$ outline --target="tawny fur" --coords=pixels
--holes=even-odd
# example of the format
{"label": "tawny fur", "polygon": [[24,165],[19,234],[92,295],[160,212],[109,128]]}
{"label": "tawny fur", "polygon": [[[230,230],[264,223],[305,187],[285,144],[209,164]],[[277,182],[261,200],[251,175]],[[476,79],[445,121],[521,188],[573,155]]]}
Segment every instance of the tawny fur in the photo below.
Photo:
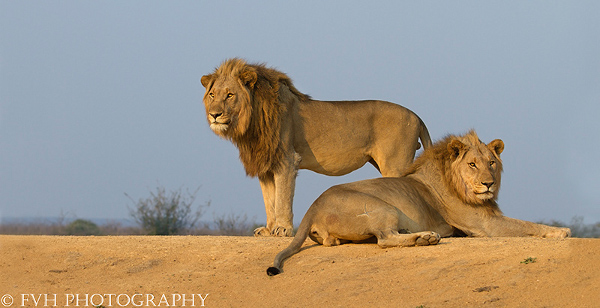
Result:
{"label": "tawny fur", "polygon": [[307,169],[326,175],[343,175],[353,171],[370,162],[385,176],[399,176],[413,161],[420,139],[426,149],[432,144],[426,127],[419,117],[409,110],[396,104],[382,101],[348,101],[330,102],[314,100],[297,90],[288,76],[281,72],[261,64],[249,64],[241,59],[234,58],[223,62],[213,73],[203,76],[201,81],[206,90],[204,100],[208,122],[216,134],[233,142],[239,148],[239,155],[248,176],[259,177],[267,215],[267,225],[254,231],[256,235],[292,236],[292,205],[297,169]]}
{"label": "tawny fur", "polygon": [[389,244],[392,238],[400,246],[409,246],[416,243],[405,239],[411,234],[398,234],[401,229],[419,236],[430,234],[428,238],[456,236],[494,237],[507,236],[532,236],[554,238],[563,238],[571,235],[569,228],[558,228],[510,218],[503,215],[496,202],[498,195],[502,165],[500,154],[504,148],[504,143],[497,139],[485,145],[473,130],[462,136],[450,135],[424,151],[402,177],[393,178],[380,178],[338,185],[327,190],[311,205],[300,225],[296,236],[290,245],[276,256],[273,266],[266,271],[270,276],[280,273],[283,260],[298,252],[307,236],[324,245],[332,245],[348,241],[363,241],[375,237],[380,246],[395,246]]}

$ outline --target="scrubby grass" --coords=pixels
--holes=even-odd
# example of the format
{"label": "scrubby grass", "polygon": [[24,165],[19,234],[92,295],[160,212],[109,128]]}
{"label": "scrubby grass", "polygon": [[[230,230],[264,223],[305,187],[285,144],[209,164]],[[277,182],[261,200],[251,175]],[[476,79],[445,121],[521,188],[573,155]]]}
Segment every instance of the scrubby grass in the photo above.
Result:
{"label": "scrubby grass", "polygon": [[529,257],[520,262],[521,263],[525,264],[534,263],[538,260],[537,259],[536,257]]}
{"label": "scrubby grass", "polygon": [[50,220],[50,219],[31,222],[12,222],[0,224],[0,234],[11,235],[96,235],[139,235],[143,234],[142,229],[134,226],[125,226],[121,223],[117,222],[110,222],[98,225],[88,220],[81,219],[77,219],[65,224],[65,220],[59,219]]}
{"label": "scrubby grass", "polygon": [[[102,236],[105,235],[146,235],[147,233],[143,228],[136,226],[115,221],[111,221],[101,224],[95,224],[89,220],[77,219],[70,222],[62,219],[49,219],[30,222],[20,222],[0,223],[0,234],[9,235],[94,235]],[[246,214],[230,214],[216,217],[213,223],[200,223],[195,227],[179,233],[181,235],[229,235],[242,236],[251,235],[254,228],[254,222],[248,220]]]}

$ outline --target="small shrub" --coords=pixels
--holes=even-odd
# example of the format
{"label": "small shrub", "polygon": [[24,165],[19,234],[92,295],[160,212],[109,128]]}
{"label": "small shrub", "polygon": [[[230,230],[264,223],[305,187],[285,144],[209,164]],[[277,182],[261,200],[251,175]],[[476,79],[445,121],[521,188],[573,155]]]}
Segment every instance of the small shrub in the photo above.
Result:
{"label": "small shrub", "polygon": [[65,229],[67,234],[70,235],[84,236],[93,235],[100,235],[100,228],[94,223],[88,220],[81,219],[77,219],[67,225]]}
{"label": "small shrub", "polygon": [[[208,203],[199,207],[194,212],[192,206],[195,201],[198,190],[193,193],[187,191],[187,195],[182,194],[182,189],[168,193],[164,188],[158,187],[156,192],[150,192],[151,197],[144,199],[139,199],[136,204],[135,209],[130,210],[130,214],[146,233],[150,235],[168,235],[181,234],[186,231],[193,228],[203,214],[202,209],[210,205]],[[133,199],[126,194],[134,203]]]}

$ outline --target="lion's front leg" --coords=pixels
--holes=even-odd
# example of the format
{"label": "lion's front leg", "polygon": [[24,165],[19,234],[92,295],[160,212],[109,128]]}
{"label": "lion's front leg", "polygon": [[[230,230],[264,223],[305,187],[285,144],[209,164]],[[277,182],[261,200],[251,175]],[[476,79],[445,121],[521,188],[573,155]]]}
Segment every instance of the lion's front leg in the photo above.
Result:
{"label": "lion's front leg", "polygon": [[564,228],[554,227],[522,220],[511,218],[504,216],[500,216],[496,217],[493,217],[485,224],[487,236],[507,236],[511,237],[526,236],[532,236],[546,238],[563,238],[571,236],[571,230],[568,228]]}
{"label": "lion's front leg", "polygon": [[288,168],[283,168],[274,176],[275,188],[275,212],[276,222],[274,228],[271,229],[271,235],[276,236],[293,236],[293,212],[292,208],[297,170],[293,165]]}
{"label": "lion's front leg", "polygon": [[275,227],[276,223],[275,204],[275,186],[274,177],[272,173],[267,174],[259,177],[259,180],[263,196],[265,207],[266,214],[267,218],[267,222],[266,226],[261,227],[254,229],[254,236],[271,236],[271,231]]}
{"label": "lion's front leg", "polygon": [[264,200],[267,219],[267,223],[265,227],[260,227],[254,230],[254,236],[293,236],[293,213],[292,208],[295,186],[295,182],[297,171],[294,165],[290,166],[289,165],[281,168],[277,174],[269,173],[260,177],[259,178]]}

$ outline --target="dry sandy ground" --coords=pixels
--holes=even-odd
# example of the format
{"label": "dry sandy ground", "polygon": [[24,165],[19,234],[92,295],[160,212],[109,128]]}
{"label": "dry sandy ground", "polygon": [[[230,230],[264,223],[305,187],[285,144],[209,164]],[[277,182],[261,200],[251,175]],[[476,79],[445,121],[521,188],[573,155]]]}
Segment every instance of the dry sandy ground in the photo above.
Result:
{"label": "dry sandy ground", "polygon": [[[152,306],[219,307],[558,307],[600,307],[600,239],[579,239],[551,240],[532,238],[445,238],[438,246],[382,249],[373,244],[348,244],[336,247],[315,246],[310,240],[305,243],[306,248],[285,262],[283,274],[269,278],[265,271],[276,254],[290,242],[291,238],[222,237],[206,236],[156,237],[129,237],[0,236],[0,307],[81,307],[87,306],[118,307]],[[530,257],[536,262],[523,263]]]}

